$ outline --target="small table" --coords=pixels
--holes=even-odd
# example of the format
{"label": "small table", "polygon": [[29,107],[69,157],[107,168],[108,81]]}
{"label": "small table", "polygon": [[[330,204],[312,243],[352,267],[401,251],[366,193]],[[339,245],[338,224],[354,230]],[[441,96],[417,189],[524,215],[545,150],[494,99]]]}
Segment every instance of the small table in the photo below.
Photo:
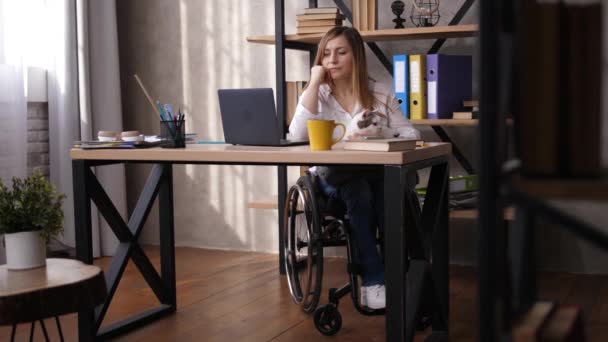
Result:
{"label": "small table", "polygon": [[35,321],[40,321],[47,342],[48,338],[42,319],[55,316],[60,337],[63,342],[63,337],[59,323],[58,316],[64,314],[93,308],[104,301],[106,296],[106,287],[103,272],[98,266],[85,264],[79,261],[70,259],[47,259],[47,266],[26,270],[9,270],[6,265],[0,265],[0,325],[12,325],[11,341],[14,340],[16,325],[20,323],[32,322],[31,333],[32,335]]}

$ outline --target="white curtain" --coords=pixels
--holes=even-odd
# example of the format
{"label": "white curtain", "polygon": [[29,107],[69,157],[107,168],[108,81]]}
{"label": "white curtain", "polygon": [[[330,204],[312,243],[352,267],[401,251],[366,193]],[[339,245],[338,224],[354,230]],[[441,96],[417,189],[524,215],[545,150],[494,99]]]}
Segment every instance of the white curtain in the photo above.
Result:
{"label": "white curtain", "polygon": [[[49,16],[52,20],[53,34],[50,54],[54,57],[48,72],[49,110],[49,152],[51,181],[68,196],[64,204],[65,220],[63,242],[74,247],[75,236],[71,161],[69,152],[74,140],[92,139],[98,130],[122,131],[122,125],[115,1],[101,0],[54,0],[48,2]],[[99,168],[96,172],[98,178],[120,213],[125,217],[126,204],[124,166],[118,165]],[[114,254],[117,244],[117,240],[101,216],[95,210],[92,214],[94,256]]]}
{"label": "white curtain", "polygon": [[26,43],[18,33],[27,31],[27,24],[19,20],[19,15],[26,13],[26,8],[21,4],[15,1],[0,0],[0,179],[7,185],[12,177],[22,177],[27,175],[27,113],[25,83],[27,72],[27,67],[24,63],[24,52]]}

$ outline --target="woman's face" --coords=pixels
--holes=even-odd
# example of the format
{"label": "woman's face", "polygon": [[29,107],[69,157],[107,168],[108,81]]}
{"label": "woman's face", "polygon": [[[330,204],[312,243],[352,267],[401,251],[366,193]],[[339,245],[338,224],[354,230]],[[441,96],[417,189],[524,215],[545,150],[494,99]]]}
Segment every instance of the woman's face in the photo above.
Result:
{"label": "woman's face", "polygon": [[338,36],[328,41],[323,52],[322,64],[329,72],[333,80],[347,80],[352,77],[353,63],[353,55],[352,50],[344,36]]}

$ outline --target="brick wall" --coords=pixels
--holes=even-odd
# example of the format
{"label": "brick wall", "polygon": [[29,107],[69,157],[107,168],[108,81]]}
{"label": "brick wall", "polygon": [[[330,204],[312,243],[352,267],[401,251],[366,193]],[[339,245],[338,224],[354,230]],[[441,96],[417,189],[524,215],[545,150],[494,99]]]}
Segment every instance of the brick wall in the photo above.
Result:
{"label": "brick wall", "polygon": [[49,176],[49,135],[48,112],[48,104],[45,102],[28,102],[27,107],[27,134],[28,148],[27,165],[28,175],[35,171],[40,170],[44,176]]}

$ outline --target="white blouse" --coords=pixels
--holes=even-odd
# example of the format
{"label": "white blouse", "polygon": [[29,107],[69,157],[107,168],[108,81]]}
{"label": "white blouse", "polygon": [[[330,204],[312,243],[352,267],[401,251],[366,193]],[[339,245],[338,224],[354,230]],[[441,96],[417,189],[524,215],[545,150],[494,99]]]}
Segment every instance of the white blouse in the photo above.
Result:
{"label": "white blouse", "polygon": [[[318,114],[313,114],[304,107],[301,101],[301,96],[296,109],[295,114],[289,127],[290,138],[296,140],[308,140],[307,124],[307,120],[312,119],[334,120],[347,126],[353,117],[365,111],[365,109],[357,102],[352,113],[346,111],[331,94],[331,89],[328,84],[323,84],[319,87],[318,94]],[[387,114],[389,127],[398,132],[401,137],[413,139],[421,139],[420,132],[412,126],[408,119],[405,118],[400,108],[400,105],[393,92],[388,88],[374,81],[369,81],[369,87],[374,98],[373,110],[382,113]],[[338,138],[341,133],[340,129],[334,130],[334,138]],[[303,92],[310,91],[308,89]]]}

